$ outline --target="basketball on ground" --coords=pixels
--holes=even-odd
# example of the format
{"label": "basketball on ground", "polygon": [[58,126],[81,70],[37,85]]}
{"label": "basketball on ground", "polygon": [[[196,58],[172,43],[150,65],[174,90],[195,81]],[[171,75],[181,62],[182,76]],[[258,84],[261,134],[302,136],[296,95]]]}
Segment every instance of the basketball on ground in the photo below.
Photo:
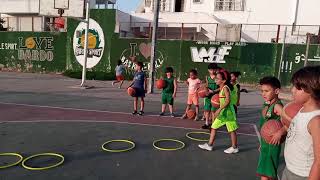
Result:
{"label": "basketball on ground", "polygon": [[162,79],[160,79],[156,82],[156,86],[158,89],[162,89],[166,87],[166,81]]}
{"label": "basketball on ground", "polygon": [[290,102],[286,105],[285,105],[281,114],[281,120],[282,124],[288,128],[289,127],[292,120],[296,115],[302,107],[302,105],[294,102]]}
{"label": "basketball on ground", "polygon": [[199,97],[202,98],[204,98],[208,96],[209,95],[209,91],[207,87],[200,87],[197,92]]}
{"label": "basketball on ground", "polygon": [[136,93],[134,88],[130,87],[127,89],[127,91],[128,95],[133,97],[135,94]]}
{"label": "basketball on ground", "polygon": [[218,108],[220,108],[220,103],[219,94],[215,94],[211,99],[211,103],[213,107]]}
{"label": "basketball on ground", "polygon": [[189,110],[188,110],[187,114],[187,118],[190,119],[194,119],[196,117],[196,113],[195,110],[191,109]]}
{"label": "basketball on ground", "polygon": [[[276,120],[269,120],[262,126],[261,131],[261,136],[269,145],[272,139],[273,134],[274,134],[282,128],[283,126],[281,122]],[[284,138],[282,138],[281,141],[282,142],[286,139]]]}

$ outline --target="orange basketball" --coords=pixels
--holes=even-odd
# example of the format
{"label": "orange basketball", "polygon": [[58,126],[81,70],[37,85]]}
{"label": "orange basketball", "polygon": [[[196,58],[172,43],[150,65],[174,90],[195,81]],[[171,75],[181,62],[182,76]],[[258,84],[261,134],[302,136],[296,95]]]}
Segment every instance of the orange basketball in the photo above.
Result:
{"label": "orange basketball", "polygon": [[[261,136],[269,145],[272,139],[272,135],[281,129],[283,126],[281,122],[276,120],[269,120],[262,126],[261,131]],[[285,139],[286,138],[282,138],[282,143]]]}
{"label": "orange basketball", "polygon": [[156,82],[156,86],[158,89],[162,89],[166,87],[166,81],[162,79],[160,79]]}
{"label": "orange basketball", "polygon": [[300,110],[302,108],[302,104],[299,104],[294,102],[290,102],[286,105],[285,105],[281,114],[281,120],[282,124],[286,126],[287,127],[289,127],[292,120]]}
{"label": "orange basketball", "polygon": [[202,98],[204,98],[208,96],[209,95],[209,91],[207,87],[200,87],[197,92],[199,97]]}
{"label": "orange basketball", "polygon": [[128,95],[133,97],[135,94],[136,93],[134,88],[130,87],[127,89],[127,91]]}
{"label": "orange basketball", "polygon": [[220,108],[220,103],[219,94],[215,94],[211,99],[211,103],[213,107],[218,108]]}
{"label": "orange basketball", "polygon": [[194,119],[196,116],[196,112],[194,110],[190,109],[187,113],[188,120],[189,119]]}

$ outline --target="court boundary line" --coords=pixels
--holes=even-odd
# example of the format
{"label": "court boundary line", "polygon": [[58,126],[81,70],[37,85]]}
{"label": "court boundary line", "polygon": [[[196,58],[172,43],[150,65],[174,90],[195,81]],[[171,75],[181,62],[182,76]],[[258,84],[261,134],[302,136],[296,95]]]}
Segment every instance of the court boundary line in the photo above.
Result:
{"label": "court boundary line", "polygon": [[[151,124],[141,123],[126,122],[116,121],[106,121],[88,120],[27,120],[25,121],[1,121],[0,124],[3,123],[46,123],[63,122],[67,122],[74,123],[72,122],[79,123],[110,123],[121,124],[134,125],[143,126],[156,127],[165,128],[180,129],[197,131],[206,132],[202,130],[197,128],[191,128],[174,126],[162,125]],[[242,135],[254,137],[256,137],[256,135],[244,133],[241,133],[237,132],[237,134]],[[226,134],[230,134],[228,132],[222,131],[218,131],[217,132]]]}
{"label": "court boundary line", "polygon": [[[37,105],[29,104],[15,103],[1,102],[0,100],[0,104],[9,105],[23,106],[30,107],[47,108],[57,109],[64,110],[73,110],[77,111],[92,112],[105,113],[116,114],[129,115],[133,115],[130,113],[123,112],[111,111],[101,110],[83,109],[79,108],[61,107],[55,106]],[[159,117],[159,115],[143,115],[146,117]],[[238,124],[245,124],[255,126],[255,124],[251,123],[244,123],[238,122]],[[179,117],[175,117],[173,118],[180,119]]]}
{"label": "court boundary line", "polygon": [[253,125],[254,128],[258,138],[259,142],[260,144],[261,142],[260,143],[261,140],[261,136],[259,131],[256,125]]}

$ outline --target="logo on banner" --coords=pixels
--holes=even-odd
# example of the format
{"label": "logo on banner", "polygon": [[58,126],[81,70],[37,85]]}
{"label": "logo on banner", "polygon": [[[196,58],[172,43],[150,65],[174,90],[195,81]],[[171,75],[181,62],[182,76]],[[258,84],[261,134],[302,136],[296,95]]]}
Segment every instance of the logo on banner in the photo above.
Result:
{"label": "logo on banner", "polygon": [[232,48],[231,46],[222,46],[218,48],[214,47],[210,47],[208,50],[204,47],[201,47],[199,50],[198,47],[190,47],[192,60],[194,62],[214,63],[226,63],[226,61],[224,59],[225,56],[229,55],[229,53]]}
{"label": "logo on banner", "polygon": [[[89,23],[88,40],[87,62],[87,68],[92,68],[98,64],[101,59],[102,58],[105,46],[104,34],[102,29],[100,25],[94,20],[90,19]],[[78,62],[83,66],[84,62],[84,55],[85,33],[86,23],[82,22],[81,21],[75,31],[73,42],[74,54]]]}

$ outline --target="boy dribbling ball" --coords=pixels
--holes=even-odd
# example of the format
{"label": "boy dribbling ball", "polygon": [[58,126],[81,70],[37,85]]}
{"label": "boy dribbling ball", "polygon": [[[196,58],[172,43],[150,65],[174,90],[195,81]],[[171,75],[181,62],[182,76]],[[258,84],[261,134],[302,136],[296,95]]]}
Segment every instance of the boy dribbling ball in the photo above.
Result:
{"label": "boy dribbling ball", "polygon": [[[127,88],[132,87],[135,89],[134,100],[134,111],[132,112],[133,116],[137,114],[142,116],[144,113],[144,99],[147,87],[147,83],[145,74],[142,70],[143,66],[143,63],[142,62],[138,62],[136,65],[135,69],[136,71],[134,75],[134,78],[132,82],[129,86],[129,87]],[[140,110],[138,113],[137,109],[138,103],[138,98],[141,98],[141,103]]]}
{"label": "boy dribbling ball", "polygon": [[204,111],[205,123],[202,127],[202,129],[210,129],[210,117],[213,119],[215,111],[219,108],[214,108],[216,107],[212,106],[211,101],[212,96],[216,93],[219,92],[219,88],[217,84],[215,82],[216,74],[219,70],[219,68],[217,65],[217,64],[212,63],[208,65],[208,71],[209,75],[207,76],[206,77],[206,87],[208,87],[209,91],[209,96],[204,98]]}
{"label": "boy dribbling ball", "polygon": [[[273,135],[270,145],[262,138],[260,138],[260,152],[258,166],[256,171],[257,175],[261,177],[261,180],[268,180],[277,179],[277,172],[278,168],[281,149],[280,141],[282,136],[286,133],[285,127]],[[278,97],[280,91],[281,85],[279,80],[275,77],[265,77],[261,79],[259,83],[261,86],[261,94],[265,102],[262,111],[260,121],[260,128],[269,120],[276,120],[280,121],[280,117],[283,107],[282,103]]]}
{"label": "boy dribbling ball", "polygon": [[165,113],[166,108],[167,104],[169,106],[170,116],[173,117],[174,117],[173,110],[174,98],[176,97],[177,87],[177,81],[175,77],[173,75],[173,68],[171,67],[167,67],[165,73],[166,71],[166,76],[164,79],[166,83],[166,87],[162,90],[162,106],[160,116],[163,116]]}

